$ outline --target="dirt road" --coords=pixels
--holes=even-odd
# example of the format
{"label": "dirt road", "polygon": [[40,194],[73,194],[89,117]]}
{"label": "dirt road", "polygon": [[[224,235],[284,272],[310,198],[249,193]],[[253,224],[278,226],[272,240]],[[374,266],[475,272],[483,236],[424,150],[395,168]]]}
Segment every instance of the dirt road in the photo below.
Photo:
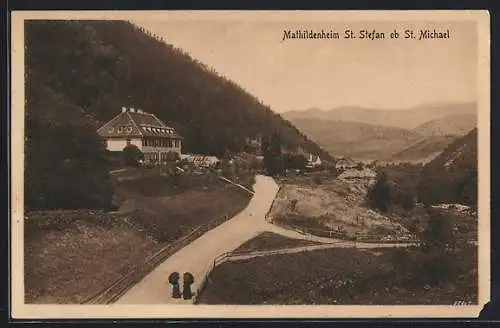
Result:
{"label": "dirt road", "polygon": [[233,218],[203,235],[171,256],[119,299],[116,303],[121,304],[153,304],[176,303],[191,303],[191,300],[175,299],[171,297],[171,286],[168,282],[168,275],[176,270],[182,276],[184,272],[190,272],[194,277],[194,282],[191,288],[196,291],[206,272],[210,269],[215,258],[220,254],[234,250],[246,241],[265,231],[266,225],[265,216],[272,204],[278,190],[278,186],[272,178],[258,175],[254,187],[255,194],[245,209]]}

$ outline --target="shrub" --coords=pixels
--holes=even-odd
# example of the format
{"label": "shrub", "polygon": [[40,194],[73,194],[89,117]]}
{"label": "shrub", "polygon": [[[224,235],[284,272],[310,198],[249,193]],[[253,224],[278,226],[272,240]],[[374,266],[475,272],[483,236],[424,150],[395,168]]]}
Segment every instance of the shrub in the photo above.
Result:
{"label": "shrub", "polygon": [[438,250],[448,248],[455,248],[457,241],[453,232],[454,223],[453,218],[437,209],[427,208],[428,220],[428,228],[421,234],[420,239],[422,240],[424,248],[430,251]]}
{"label": "shrub", "polygon": [[128,144],[123,150],[123,156],[125,164],[131,166],[138,166],[140,165],[140,161],[144,160],[144,156],[141,150],[136,146],[132,144]]}
{"label": "shrub", "polygon": [[371,206],[380,210],[383,212],[387,212],[391,204],[391,192],[388,180],[387,173],[383,172],[377,176],[377,180],[373,187],[368,191],[367,197],[369,202]]}
{"label": "shrub", "polygon": [[301,170],[305,169],[306,166],[308,161],[306,157],[304,155],[300,154],[295,154],[297,155],[291,154],[284,154],[283,157],[283,165],[285,169],[289,169],[296,170],[298,169]]}

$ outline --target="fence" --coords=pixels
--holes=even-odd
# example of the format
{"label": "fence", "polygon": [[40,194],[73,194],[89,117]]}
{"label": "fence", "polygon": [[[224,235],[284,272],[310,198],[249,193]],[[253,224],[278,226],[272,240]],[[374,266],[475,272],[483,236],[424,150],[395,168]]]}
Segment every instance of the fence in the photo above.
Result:
{"label": "fence", "polygon": [[[214,258],[214,260],[206,271],[201,281],[194,298],[194,303],[197,304],[202,293],[207,283],[207,282],[211,284],[210,276],[214,269],[221,264],[228,261],[232,261],[241,259],[247,257],[268,256],[284,254],[288,254],[292,252],[289,250],[301,249],[301,251],[305,252],[328,248],[328,245],[310,245],[312,246],[301,247],[281,248],[281,249],[258,251],[232,251],[223,253]],[[338,241],[340,242],[335,243],[342,243],[342,241]]]}
{"label": "fence", "polygon": [[[345,242],[340,240],[330,244],[320,245],[314,245],[301,247],[283,248],[274,250],[256,251],[232,251],[223,253],[215,257],[213,261],[202,277],[201,281],[194,298],[194,304],[198,304],[201,296],[206,286],[207,282],[211,284],[210,276],[214,269],[221,264],[228,261],[232,261],[246,258],[247,257],[268,256],[293,253],[290,250],[300,249],[304,252],[306,252],[329,248],[331,247],[327,245],[341,244]],[[376,242],[381,243],[385,242],[377,238]],[[357,242],[362,242],[357,240],[353,241],[355,247]],[[395,243],[401,243],[401,241],[392,241]]]}
{"label": "fence", "polygon": [[270,207],[269,208],[269,209],[265,216],[265,218],[267,221],[272,210],[278,195],[282,188],[282,185],[280,184],[273,200]]}
{"label": "fence", "polygon": [[196,228],[191,231],[185,236],[165,246],[149,257],[145,261],[128,272],[115,281],[112,285],[101,290],[83,302],[83,304],[109,304],[114,302],[127,292],[132,287],[142,279],[155,268],[170,256],[190,243],[209,230],[223,223],[234,215],[231,213],[211,222]]}
{"label": "fence", "polygon": [[252,195],[254,195],[254,191],[251,190],[240,184],[233,182],[233,181],[222,176],[219,176],[220,179],[224,181],[228,182],[246,191]]}
{"label": "fence", "polygon": [[364,234],[357,234],[353,236],[349,236],[344,233],[340,232],[336,230],[305,227],[287,223],[272,221],[272,223],[282,228],[292,230],[305,236],[309,236],[309,239],[314,239],[314,237],[321,237],[333,239],[340,239],[348,241],[370,243],[380,243],[378,244],[387,243],[398,243],[415,242],[419,241],[415,238],[394,238],[386,239],[376,235]]}

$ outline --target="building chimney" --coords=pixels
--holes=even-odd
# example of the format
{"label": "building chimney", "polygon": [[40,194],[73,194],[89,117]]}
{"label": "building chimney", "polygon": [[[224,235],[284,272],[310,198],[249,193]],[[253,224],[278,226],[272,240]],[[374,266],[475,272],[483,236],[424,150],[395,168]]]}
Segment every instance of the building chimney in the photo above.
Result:
{"label": "building chimney", "polygon": [[131,113],[135,112],[135,110],[132,106],[130,109],[129,107],[130,112],[133,112]]}
{"label": "building chimney", "polygon": [[127,108],[123,106],[121,108],[121,112],[123,113],[127,111]]}

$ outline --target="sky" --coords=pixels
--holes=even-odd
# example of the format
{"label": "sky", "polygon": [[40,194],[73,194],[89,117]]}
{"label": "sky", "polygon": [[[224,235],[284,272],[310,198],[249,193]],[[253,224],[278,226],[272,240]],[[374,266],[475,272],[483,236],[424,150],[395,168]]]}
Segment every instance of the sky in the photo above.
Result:
{"label": "sky", "polygon": [[[274,19],[198,19],[169,19],[137,20],[133,22],[164,38],[166,42],[184,50],[197,59],[237,83],[279,113],[292,110],[303,110],[313,107],[328,110],[341,106],[359,106],[371,108],[404,109],[425,103],[477,101],[477,30],[474,22],[460,21],[439,22],[435,21],[390,22],[386,21],[340,21],[334,22],[323,19],[298,20]],[[341,39],[306,40],[302,39],[283,40],[284,30],[337,31]],[[414,30],[417,37],[421,29],[450,30],[450,39],[432,40],[402,39],[405,28]],[[346,28],[356,33],[362,30],[384,32],[387,38],[379,40],[343,39]],[[390,39],[390,33],[396,29],[400,35],[400,39]]]}

